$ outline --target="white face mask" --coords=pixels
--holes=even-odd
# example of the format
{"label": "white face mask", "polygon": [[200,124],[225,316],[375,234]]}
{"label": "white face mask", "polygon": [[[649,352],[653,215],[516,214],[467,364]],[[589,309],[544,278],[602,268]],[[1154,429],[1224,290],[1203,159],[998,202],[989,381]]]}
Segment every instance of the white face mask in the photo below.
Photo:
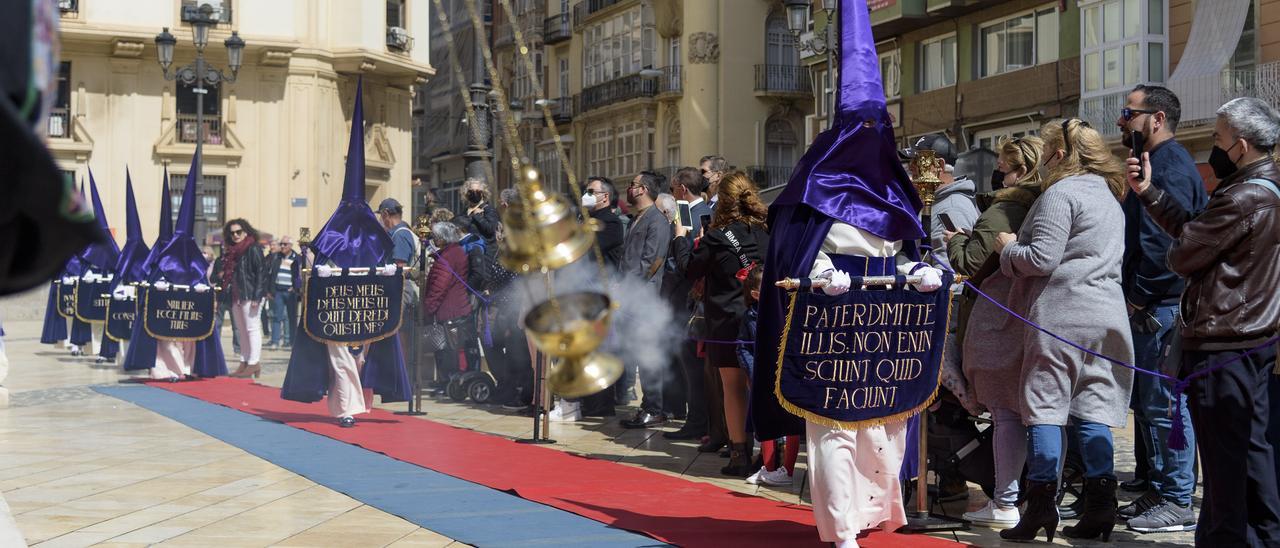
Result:
{"label": "white face mask", "polygon": [[588,192],[583,195],[581,199],[581,206],[588,208],[593,208],[596,206],[597,202],[596,198],[594,194]]}

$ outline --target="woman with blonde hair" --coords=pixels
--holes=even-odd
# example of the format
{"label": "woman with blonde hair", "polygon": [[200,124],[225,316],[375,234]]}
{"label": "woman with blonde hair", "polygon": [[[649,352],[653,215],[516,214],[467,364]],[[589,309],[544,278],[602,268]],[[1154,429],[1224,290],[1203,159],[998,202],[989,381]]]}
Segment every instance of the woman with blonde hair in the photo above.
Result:
{"label": "woman with blonde hair", "polygon": [[[1022,328],[1023,350],[1018,408],[1028,432],[1027,508],[1017,525],[1001,532],[1002,539],[1033,540],[1042,527],[1051,541],[1059,519],[1055,503],[1068,423],[1077,438],[1085,469],[1084,506],[1079,523],[1062,531],[1069,538],[1109,540],[1117,506],[1111,429],[1125,425],[1133,371],[1099,357],[1107,356],[1129,363],[1133,358],[1131,335],[1120,279],[1124,247],[1124,218],[1119,202],[1126,186],[1124,167],[1111,153],[1100,134],[1078,119],[1047,123],[1040,132],[1044,142],[1041,165],[1044,192],[1032,207],[1017,234],[998,233],[995,244],[1002,274],[1012,279],[1007,305],[1045,330]],[[1089,349],[1085,353],[1054,338],[1049,332]]]}
{"label": "woman with blonde hair", "polygon": [[[977,407],[990,410],[994,424],[993,447],[995,470],[993,497],[983,508],[963,514],[965,519],[980,525],[1009,527],[1017,523],[1019,516],[1017,506],[1020,476],[1026,460],[1026,432],[1019,409],[1020,386],[1008,380],[1020,375],[1022,364],[1021,346],[1023,333],[1021,323],[967,289],[960,302],[959,324],[956,335],[962,347],[962,367]],[[1037,136],[1001,140],[998,149],[997,179],[1005,188],[977,196],[978,207],[982,211],[970,232],[944,232],[951,264],[957,273],[969,277],[969,282],[1000,302],[1007,302],[1012,279],[1000,272],[999,256],[994,249],[998,233],[1013,233],[1019,230],[1031,206],[1041,193],[1042,181],[1037,170],[1044,142]]]}
{"label": "woman with blonde hair", "polygon": [[674,254],[689,280],[705,279],[703,301],[707,326],[705,349],[707,365],[718,369],[723,387],[725,417],[731,443],[730,463],[721,472],[726,475],[745,478],[753,473],[752,444],[746,430],[746,418],[748,399],[748,377],[738,363],[736,341],[746,308],[742,295],[743,282],[737,275],[741,270],[759,266],[768,247],[767,217],[768,211],[758,195],[756,184],[742,171],[725,174],[718,187],[718,204],[710,224],[699,238],[695,249],[690,249],[689,239],[683,237],[688,230],[679,223],[675,224]]}

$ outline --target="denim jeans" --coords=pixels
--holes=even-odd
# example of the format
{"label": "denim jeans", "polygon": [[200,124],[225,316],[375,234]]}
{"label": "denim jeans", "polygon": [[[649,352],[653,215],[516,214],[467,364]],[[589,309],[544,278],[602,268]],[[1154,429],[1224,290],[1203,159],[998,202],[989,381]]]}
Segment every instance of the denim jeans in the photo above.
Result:
{"label": "denim jeans", "polygon": [[1025,465],[1027,456],[1027,428],[1023,425],[1021,417],[1017,411],[1005,408],[995,407],[991,409],[994,424],[993,446],[995,473],[994,500],[1002,509],[1016,507],[1019,491],[1018,483]]}
{"label": "denim jeans", "polygon": [[[1172,426],[1172,420],[1169,414],[1173,406],[1172,385],[1153,375],[1135,374],[1137,400],[1134,402],[1135,420],[1151,465],[1147,477],[1152,489],[1165,499],[1183,506],[1191,505],[1195,483],[1195,436],[1184,394],[1181,409],[1187,444],[1185,449],[1179,450],[1170,449],[1166,441]],[[1163,327],[1155,334],[1133,333],[1136,364],[1143,369],[1160,370],[1165,348],[1164,339],[1177,323],[1178,306],[1157,306],[1152,311]]]}
{"label": "denim jeans", "polygon": [[270,345],[278,345],[282,343],[286,346],[291,345],[294,326],[290,324],[288,312],[292,304],[293,295],[288,292],[287,288],[277,287],[273,297],[270,301],[269,315],[270,325]]}
{"label": "denim jeans", "polygon": [[[1048,483],[1058,481],[1064,460],[1064,448],[1066,440],[1067,428],[1055,425],[1033,425],[1028,427],[1028,481]],[[1072,417],[1069,428],[1079,444],[1081,456],[1084,464],[1086,478],[1095,478],[1106,477],[1114,479],[1114,448],[1110,428],[1103,424],[1085,421]]]}

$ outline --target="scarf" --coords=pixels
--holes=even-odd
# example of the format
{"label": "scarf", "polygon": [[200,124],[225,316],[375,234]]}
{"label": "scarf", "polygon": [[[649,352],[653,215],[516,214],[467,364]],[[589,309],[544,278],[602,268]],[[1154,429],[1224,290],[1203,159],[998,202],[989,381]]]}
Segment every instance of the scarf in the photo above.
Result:
{"label": "scarf", "polygon": [[253,239],[246,237],[238,244],[233,244],[227,247],[223,257],[222,274],[221,280],[224,286],[230,286],[232,293],[232,302],[237,302],[241,300],[240,289],[234,280],[234,275],[236,266],[239,260],[254,244]]}

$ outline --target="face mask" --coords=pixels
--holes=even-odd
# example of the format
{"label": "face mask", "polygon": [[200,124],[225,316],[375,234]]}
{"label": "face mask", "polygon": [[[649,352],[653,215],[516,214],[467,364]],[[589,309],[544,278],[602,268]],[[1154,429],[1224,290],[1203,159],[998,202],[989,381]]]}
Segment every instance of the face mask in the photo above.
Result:
{"label": "face mask", "polygon": [[595,195],[592,193],[585,193],[581,198],[581,203],[582,207],[589,208],[593,208],[596,206],[597,202]]}
{"label": "face mask", "polygon": [[990,181],[991,187],[993,189],[1000,189],[1004,187],[1004,181],[1007,174],[998,169],[994,169],[992,173]]}
{"label": "face mask", "polygon": [[466,197],[470,203],[477,204],[481,201],[483,196],[481,192],[475,190],[471,190],[466,192]]}
{"label": "face mask", "polygon": [[1215,176],[1220,180],[1227,178],[1238,170],[1238,166],[1230,157],[1230,152],[1239,144],[1239,140],[1228,149],[1224,150],[1216,146],[1214,146],[1209,157],[1208,162],[1213,171]]}

